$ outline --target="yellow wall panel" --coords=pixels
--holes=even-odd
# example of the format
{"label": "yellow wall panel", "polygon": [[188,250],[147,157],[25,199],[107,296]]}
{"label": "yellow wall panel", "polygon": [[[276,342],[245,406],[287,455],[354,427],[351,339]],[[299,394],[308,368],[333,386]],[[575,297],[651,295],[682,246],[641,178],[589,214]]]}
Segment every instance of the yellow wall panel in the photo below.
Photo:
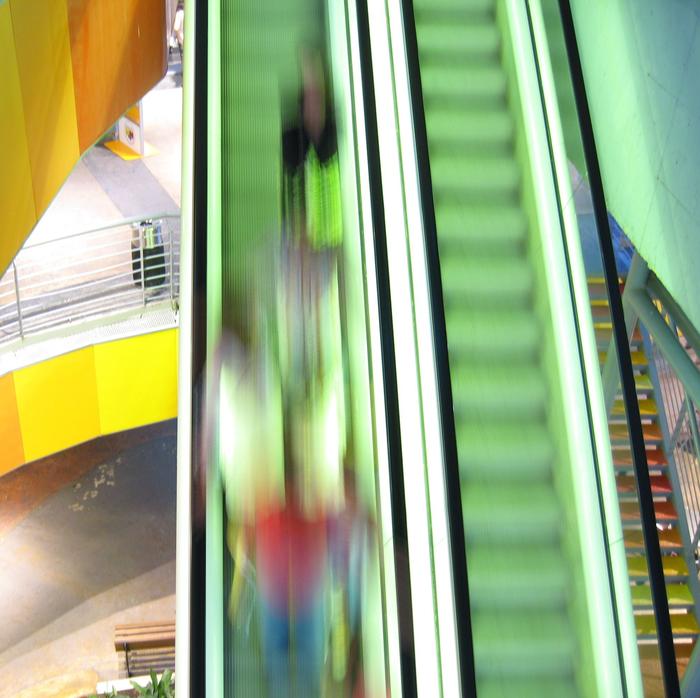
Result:
{"label": "yellow wall panel", "polygon": [[100,426],[93,346],[15,371],[14,379],[26,461],[30,461],[80,443],[100,435]]}
{"label": "yellow wall panel", "polygon": [[44,211],[79,158],[77,123],[66,0],[10,0],[15,46],[21,86],[31,169],[34,183],[35,205],[38,217]]}
{"label": "yellow wall panel", "polygon": [[119,431],[175,417],[177,413],[177,333],[174,329],[94,346],[101,422],[101,430],[103,434]]}
{"label": "yellow wall panel", "polygon": [[9,374],[0,377],[0,476],[20,465],[24,462],[24,452],[22,442],[13,376]]}
{"label": "yellow wall panel", "polygon": [[0,274],[1,276],[35,222],[34,198],[21,92],[9,3],[0,4],[0,160],[3,164],[0,168],[0,208],[2,224],[0,228]]}

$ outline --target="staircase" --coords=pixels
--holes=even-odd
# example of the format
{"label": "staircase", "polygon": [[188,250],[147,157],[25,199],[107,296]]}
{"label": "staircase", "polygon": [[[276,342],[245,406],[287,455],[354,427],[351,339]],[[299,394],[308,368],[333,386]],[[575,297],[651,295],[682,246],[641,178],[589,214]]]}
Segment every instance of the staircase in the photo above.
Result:
{"label": "staircase", "polygon": [[544,364],[546,335],[542,301],[522,195],[523,164],[516,155],[516,110],[508,99],[508,78],[502,59],[501,35],[494,0],[414,0],[414,5],[441,268],[461,484],[478,696],[564,696],[586,694],[581,677],[582,645],[573,610],[576,585],[572,581],[576,569],[564,540],[575,539],[563,514],[567,507],[554,483],[556,468],[566,468],[548,414],[551,379]]}
{"label": "staircase", "polygon": [[[657,400],[663,399],[656,392],[649,373],[649,362],[638,327],[632,337],[631,351],[656,516],[668,597],[676,652],[681,675],[700,632],[695,615],[693,598],[689,584],[689,574],[678,526],[678,516],[668,472],[669,464],[664,448]],[[656,631],[634,474],[622,399],[618,394],[609,417],[609,426],[631,588],[640,653],[643,662],[656,653]],[[612,328],[603,278],[589,278],[588,286],[601,365],[604,363],[612,332]],[[644,671],[645,683],[649,680],[649,672]]]}

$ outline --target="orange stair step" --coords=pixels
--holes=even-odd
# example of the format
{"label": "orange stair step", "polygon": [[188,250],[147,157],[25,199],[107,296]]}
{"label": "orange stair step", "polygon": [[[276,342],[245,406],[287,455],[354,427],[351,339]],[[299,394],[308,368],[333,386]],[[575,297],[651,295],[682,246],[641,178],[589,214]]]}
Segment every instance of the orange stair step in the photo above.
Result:
{"label": "orange stair step", "polygon": [[[646,452],[647,460],[648,467],[664,467],[668,465],[665,453],[662,448],[647,448]],[[614,465],[617,467],[632,467],[633,463],[631,453],[628,447],[621,449],[613,449],[613,455]]]}
{"label": "orange stair step", "polygon": [[[682,543],[678,529],[674,528],[658,531],[658,535],[660,546],[663,551],[678,550],[682,550]],[[637,529],[628,529],[623,532],[625,545],[626,548],[644,548],[644,542],[642,530]]]}
{"label": "orange stair step", "polygon": [[[678,515],[672,502],[668,501],[654,501],[654,510],[657,521],[674,521],[678,519]],[[620,502],[620,512],[623,521],[640,520],[640,514],[638,502],[634,501]]]}
{"label": "orange stair step", "polygon": [[[662,439],[661,427],[657,424],[652,423],[650,424],[643,424],[643,434],[645,442],[660,442]],[[609,429],[611,438],[614,441],[628,441],[628,432],[626,424],[611,424]]]}
{"label": "orange stair step", "polygon": [[[672,491],[671,483],[666,475],[654,475],[650,477],[652,494],[657,496],[670,495]],[[636,486],[636,478],[632,475],[618,475],[616,478],[617,489],[620,494],[632,494],[636,495],[637,491]]]}

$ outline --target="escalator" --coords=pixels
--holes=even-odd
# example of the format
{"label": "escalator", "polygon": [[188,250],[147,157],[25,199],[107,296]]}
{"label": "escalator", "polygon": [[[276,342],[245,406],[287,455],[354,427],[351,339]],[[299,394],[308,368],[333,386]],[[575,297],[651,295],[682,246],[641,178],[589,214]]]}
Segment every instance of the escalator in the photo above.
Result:
{"label": "escalator", "polygon": [[476,688],[479,696],[503,696],[515,685],[519,696],[595,695],[597,691],[591,667],[593,646],[581,573],[584,559],[573,504],[570,470],[578,465],[565,446],[566,427],[556,413],[561,410],[559,378],[553,346],[553,327],[537,216],[533,214],[521,104],[510,52],[505,5],[494,0],[413,0],[414,15],[439,258],[463,516]]}
{"label": "escalator", "polygon": [[[439,263],[427,272],[438,275],[437,286],[446,336],[449,407],[457,463],[444,462],[445,469],[453,468],[459,487],[458,510],[463,550],[446,563],[429,549],[429,564],[423,565],[414,529],[398,531],[396,521],[413,524],[419,515],[397,493],[404,483],[427,502],[432,547],[444,544],[434,524],[442,509],[435,502],[435,488],[411,474],[396,442],[408,429],[399,384],[392,400],[387,397],[392,362],[381,363],[391,325],[392,266],[401,253],[390,230],[395,220],[388,195],[378,204],[382,186],[367,186],[368,179],[389,182],[385,161],[373,169],[365,161],[375,144],[364,135],[391,112],[371,113],[358,85],[372,82],[366,54],[352,43],[367,28],[354,25],[357,8],[384,4],[347,1],[338,23],[350,46],[331,45],[334,60],[336,93],[346,89],[345,133],[341,130],[340,157],[345,157],[343,206],[356,197],[346,241],[344,309],[350,318],[342,331],[353,415],[368,458],[366,490],[374,502],[384,546],[377,558],[366,631],[365,661],[376,675],[374,695],[452,695],[448,675],[449,642],[458,645],[462,695],[507,696],[625,695],[614,607],[617,602],[606,560],[599,492],[579,471],[592,467],[589,413],[567,414],[581,381],[566,374],[581,361],[571,327],[560,325],[562,308],[552,309],[556,272],[545,244],[524,104],[531,99],[518,76],[507,0],[416,0],[403,3],[405,31],[415,38],[420,98],[413,111],[416,133],[424,127],[428,155],[416,165],[429,171],[421,183],[432,205]],[[207,161],[199,164],[195,262],[205,280],[193,324],[198,333],[191,367],[196,376],[223,326],[244,323],[232,301],[245,285],[246,256],[264,234],[278,198],[279,75],[290,75],[288,63],[303,31],[311,0],[280,14],[247,0],[213,1],[200,14],[200,32],[209,29],[209,72],[198,57],[198,81],[217,88],[200,96],[208,108]],[[220,488],[209,495],[204,530],[192,544],[191,695],[264,695],[265,671],[258,630],[232,626],[226,608],[234,564],[226,547],[225,509]],[[453,571],[457,638],[443,632],[437,578],[463,561],[465,576]],[[433,595],[435,629],[416,623],[416,608],[430,599],[411,597],[417,568],[429,579],[421,588]],[[378,241],[368,210],[385,217],[387,266],[384,286],[370,250]],[[438,669],[427,679],[419,677],[417,690],[410,681],[431,661]],[[425,471],[444,467],[426,446]],[[422,419],[432,407],[422,391]],[[424,647],[435,648],[436,659],[419,655]],[[358,40],[374,51],[374,36]],[[432,332],[416,321],[415,334]],[[196,405],[192,415],[193,435],[198,427]],[[566,295],[564,312],[572,314],[571,299]]]}

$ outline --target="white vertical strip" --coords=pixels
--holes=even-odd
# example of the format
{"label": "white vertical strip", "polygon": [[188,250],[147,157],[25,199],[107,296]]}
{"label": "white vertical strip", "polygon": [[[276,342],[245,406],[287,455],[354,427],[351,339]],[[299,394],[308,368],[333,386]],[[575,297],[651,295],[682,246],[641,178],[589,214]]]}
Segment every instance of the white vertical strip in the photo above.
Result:
{"label": "white vertical strip", "polygon": [[429,514],[426,485],[418,362],[415,343],[412,295],[402,174],[393,86],[391,52],[388,34],[388,18],[383,0],[369,0],[368,6],[374,77],[386,229],[398,391],[407,522],[416,665],[417,693],[422,696],[437,696],[441,694],[439,665],[439,647],[435,625],[436,611],[432,578],[432,563]]}
{"label": "white vertical strip", "polygon": [[192,361],[191,348],[193,263],[192,252],[193,243],[192,230],[193,215],[194,113],[194,67],[196,23],[195,4],[190,2],[185,10],[186,19],[184,23],[185,39],[188,49],[183,58],[183,112],[182,117],[183,139],[182,147],[180,267],[180,284],[179,307],[180,327],[179,336],[177,462],[176,521],[176,669],[179,690],[184,695],[190,695],[190,622],[191,510],[191,435]]}
{"label": "white vertical strip", "polygon": [[402,696],[400,664],[400,643],[398,633],[398,615],[394,569],[392,513],[386,426],[386,409],[383,390],[384,381],[383,374],[378,299],[376,281],[376,265],[373,241],[373,227],[368,165],[365,147],[366,141],[359,47],[356,0],[348,0],[348,20],[350,32],[350,45],[353,71],[356,135],[358,145],[358,161],[363,238],[362,242],[365,259],[365,271],[367,279],[367,310],[371,359],[372,391],[375,413],[376,446],[381,518],[382,541],[385,575],[385,603],[386,613],[385,626],[389,656],[389,675],[391,695]]}
{"label": "white vertical strip", "polygon": [[401,152],[411,276],[422,403],[422,409],[431,526],[443,691],[446,696],[460,696],[459,664],[457,646],[455,595],[450,547],[443,444],[441,436],[439,398],[434,350],[424,231],[421,206],[421,197],[407,61],[402,9],[400,0],[387,0],[392,50],[399,139]]}

